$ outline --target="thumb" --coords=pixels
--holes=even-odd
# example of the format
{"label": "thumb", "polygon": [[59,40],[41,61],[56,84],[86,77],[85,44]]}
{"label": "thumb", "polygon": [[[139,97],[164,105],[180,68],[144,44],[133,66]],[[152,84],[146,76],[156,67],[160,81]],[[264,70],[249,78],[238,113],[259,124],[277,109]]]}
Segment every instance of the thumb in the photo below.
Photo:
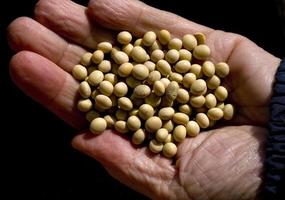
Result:
{"label": "thumb", "polygon": [[157,31],[164,29],[170,30],[173,35],[177,37],[180,37],[187,33],[202,32],[207,35],[208,33],[212,32],[212,29],[206,27],[192,22],[174,14],[154,8],[143,3],[143,2],[131,0],[90,0],[87,13],[92,20],[95,21],[105,27],[116,30],[127,30],[138,36],[142,35],[145,32],[150,30]]}
{"label": "thumb", "polygon": [[77,135],[72,142],[73,147],[99,161],[108,172],[108,173],[121,182],[137,191],[142,193],[150,197],[167,196],[171,195],[169,191],[169,187],[175,175],[175,170],[173,165],[171,165],[171,160],[158,155],[151,154],[147,148],[136,147],[132,145],[129,139],[110,130],[108,130],[103,133],[96,136],[90,133],[85,133]]}

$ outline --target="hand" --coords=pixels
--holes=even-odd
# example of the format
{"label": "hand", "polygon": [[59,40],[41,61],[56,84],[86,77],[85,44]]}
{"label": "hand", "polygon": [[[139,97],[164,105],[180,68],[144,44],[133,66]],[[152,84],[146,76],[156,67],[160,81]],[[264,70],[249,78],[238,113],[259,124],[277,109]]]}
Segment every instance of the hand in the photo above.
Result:
{"label": "hand", "polygon": [[230,90],[229,97],[232,103],[236,105],[237,113],[236,120],[229,126],[205,132],[195,138],[187,139],[180,145],[178,150],[176,166],[172,165],[171,161],[158,155],[153,155],[145,148],[135,148],[123,137],[111,131],[107,131],[97,137],[87,132],[83,132],[73,140],[74,147],[100,161],[110,174],[125,184],[150,197],[158,199],[248,199],[255,198],[262,180],[261,175],[263,167],[263,146],[266,130],[260,126],[265,126],[268,118],[267,110],[275,72],[280,60],[266,52],[244,37],[231,33],[213,30],[181,18],[175,15],[152,8],[138,1],[126,0],[91,0],[86,14],[86,8],[67,0],[40,0],[34,12],[36,20],[24,17],[15,20],[8,28],[9,44],[18,53],[11,59],[10,68],[12,79],[24,92],[46,107],[75,128],[83,128],[86,124],[84,118],[76,109],[75,103],[77,95],[78,82],[74,80],[70,74],[72,67],[79,62],[81,56],[88,48],[93,49],[99,41],[112,40],[113,30],[128,30],[134,34],[139,35],[148,30],[168,29],[175,36],[179,37],[187,33],[204,32],[207,37],[207,43],[212,50],[211,60],[215,62],[224,61],[229,63],[231,70],[231,74],[225,81],[225,85]]}

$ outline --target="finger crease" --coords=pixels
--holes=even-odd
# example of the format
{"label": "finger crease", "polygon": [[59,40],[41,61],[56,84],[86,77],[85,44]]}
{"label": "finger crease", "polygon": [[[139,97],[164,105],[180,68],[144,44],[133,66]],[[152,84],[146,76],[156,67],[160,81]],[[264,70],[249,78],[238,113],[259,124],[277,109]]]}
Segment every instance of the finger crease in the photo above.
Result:
{"label": "finger crease", "polygon": [[61,53],[59,57],[55,63],[56,64],[59,66],[62,66],[62,61],[63,61],[65,57],[67,52],[68,52],[71,47],[71,44],[65,41],[65,45],[64,48]]}

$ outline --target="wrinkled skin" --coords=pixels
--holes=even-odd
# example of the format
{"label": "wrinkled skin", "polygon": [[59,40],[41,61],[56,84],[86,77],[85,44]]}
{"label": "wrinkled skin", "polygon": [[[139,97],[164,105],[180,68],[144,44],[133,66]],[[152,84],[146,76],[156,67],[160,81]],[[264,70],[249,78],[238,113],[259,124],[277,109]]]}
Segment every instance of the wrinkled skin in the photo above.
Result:
{"label": "wrinkled skin", "polygon": [[134,147],[126,138],[109,130],[99,136],[95,136],[86,131],[82,131],[73,139],[73,147],[89,155],[100,162],[113,177],[136,190],[154,199],[253,199],[257,197],[262,181],[265,137],[267,133],[265,127],[268,120],[268,106],[275,72],[280,60],[262,49],[247,39],[239,35],[211,29],[194,23],[173,14],[156,9],[134,0],[91,0],[88,9],[68,0],[40,0],[35,9],[35,19],[24,17],[19,18],[12,22],[8,28],[8,37],[11,48],[16,52],[10,63],[10,70],[11,76],[16,85],[35,100],[72,126],[80,130],[86,125],[83,115],[76,111],[77,88],[79,84],[70,74],[72,67],[79,62],[81,55],[88,49],[93,49],[98,42],[107,40],[111,41],[114,34],[120,30],[127,30],[138,36],[148,30],[168,29],[174,36],[179,37],[187,33],[204,32],[207,37],[207,43],[212,50],[211,60],[215,62],[224,61],[230,64],[231,74],[225,79],[224,84],[228,89],[230,101],[235,105],[237,111],[235,120],[222,127],[210,131],[206,131],[194,138],[188,138],[179,145],[175,163],[161,156],[152,154],[145,148]]}

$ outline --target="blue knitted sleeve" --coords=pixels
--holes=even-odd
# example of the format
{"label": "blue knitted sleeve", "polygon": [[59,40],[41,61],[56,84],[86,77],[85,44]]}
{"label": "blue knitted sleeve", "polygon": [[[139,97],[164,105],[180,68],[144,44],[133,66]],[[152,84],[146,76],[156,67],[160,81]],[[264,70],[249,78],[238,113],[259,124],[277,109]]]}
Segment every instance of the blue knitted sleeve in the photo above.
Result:
{"label": "blue knitted sleeve", "polygon": [[275,79],[275,83],[273,89],[273,95],[270,104],[270,118],[268,126],[269,131],[267,139],[266,154],[265,169],[264,186],[263,195],[264,199],[272,200],[279,199],[285,200],[285,186],[284,181],[285,177],[285,59],[283,59],[277,71]]}

